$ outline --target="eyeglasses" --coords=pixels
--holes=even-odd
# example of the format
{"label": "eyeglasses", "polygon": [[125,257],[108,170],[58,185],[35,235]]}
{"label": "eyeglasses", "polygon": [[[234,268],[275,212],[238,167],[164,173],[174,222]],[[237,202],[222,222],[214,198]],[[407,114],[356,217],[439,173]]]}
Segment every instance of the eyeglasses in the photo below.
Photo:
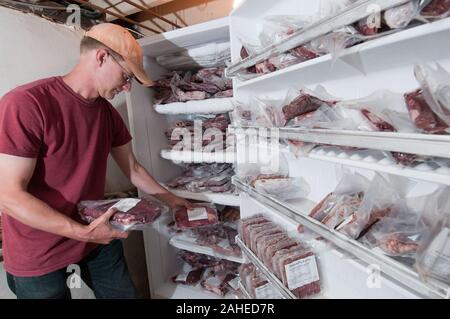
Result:
{"label": "eyeglasses", "polygon": [[114,61],[120,66],[123,71],[122,73],[123,77],[124,80],[126,84],[128,84],[132,82],[132,80],[136,77],[132,74],[131,76],[128,72],[117,60],[114,56],[113,54],[109,53],[109,54]]}

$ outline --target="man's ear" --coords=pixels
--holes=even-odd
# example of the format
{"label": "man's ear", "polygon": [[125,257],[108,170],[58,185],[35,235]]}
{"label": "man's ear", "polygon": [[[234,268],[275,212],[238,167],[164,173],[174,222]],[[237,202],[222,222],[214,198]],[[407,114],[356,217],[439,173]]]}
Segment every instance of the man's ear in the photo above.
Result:
{"label": "man's ear", "polygon": [[95,54],[96,59],[96,63],[98,66],[102,66],[106,61],[107,55],[108,57],[108,52],[104,49],[101,48],[96,50],[96,56]]}

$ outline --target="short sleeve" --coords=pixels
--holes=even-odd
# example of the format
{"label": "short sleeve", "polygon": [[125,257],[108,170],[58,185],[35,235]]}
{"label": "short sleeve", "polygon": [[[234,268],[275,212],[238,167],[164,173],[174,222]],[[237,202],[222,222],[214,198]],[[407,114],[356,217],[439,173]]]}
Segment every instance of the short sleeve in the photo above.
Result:
{"label": "short sleeve", "polygon": [[21,91],[12,91],[4,96],[0,101],[0,153],[24,157],[36,158],[39,154],[43,139],[44,125],[41,111],[37,102],[29,93]]}
{"label": "short sleeve", "polygon": [[111,146],[116,147],[121,146],[126,144],[132,140],[132,138],[127,127],[124,122],[123,119],[117,110],[111,105],[110,104],[111,115],[112,113],[113,131],[113,137]]}

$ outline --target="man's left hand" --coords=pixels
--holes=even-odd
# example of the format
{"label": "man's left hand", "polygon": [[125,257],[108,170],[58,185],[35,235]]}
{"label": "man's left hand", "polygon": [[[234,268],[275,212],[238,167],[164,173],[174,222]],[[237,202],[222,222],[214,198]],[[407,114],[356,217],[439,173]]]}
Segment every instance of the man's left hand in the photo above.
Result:
{"label": "man's left hand", "polygon": [[162,201],[172,208],[172,210],[173,210],[179,207],[183,207],[183,206],[189,209],[193,207],[193,204],[187,200],[183,198],[177,196],[169,192],[168,193],[156,194],[155,196]]}

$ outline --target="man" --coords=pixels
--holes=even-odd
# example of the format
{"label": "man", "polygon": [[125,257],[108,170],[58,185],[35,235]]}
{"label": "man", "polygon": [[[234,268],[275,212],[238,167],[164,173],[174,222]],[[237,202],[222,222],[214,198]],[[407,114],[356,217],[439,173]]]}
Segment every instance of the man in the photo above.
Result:
{"label": "man", "polygon": [[80,45],[80,61],[70,73],[62,77],[47,78],[17,88],[6,94],[0,101],[0,208],[2,212],[4,265],[7,273],[8,284],[18,298],[71,298],[67,285],[67,266],[76,263],[81,267],[83,278],[92,288],[97,298],[134,298],[136,294],[124,260],[121,239],[127,237],[127,233],[110,228],[109,220],[115,210],[110,210],[89,225],[81,224],[75,207],[80,200],[101,200],[104,193],[107,157],[110,152],[121,169],[136,187],[145,192],[154,195],[172,207],[181,206],[190,207],[190,203],[172,194],[159,185],[136,160],[130,145],[131,136],[119,114],[106,99],[111,99],[122,91],[130,91],[133,78],[146,86],[153,84],[144,73],[142,51],[137,42],[126,29],[113,24],[99,24],[87,32]]}

